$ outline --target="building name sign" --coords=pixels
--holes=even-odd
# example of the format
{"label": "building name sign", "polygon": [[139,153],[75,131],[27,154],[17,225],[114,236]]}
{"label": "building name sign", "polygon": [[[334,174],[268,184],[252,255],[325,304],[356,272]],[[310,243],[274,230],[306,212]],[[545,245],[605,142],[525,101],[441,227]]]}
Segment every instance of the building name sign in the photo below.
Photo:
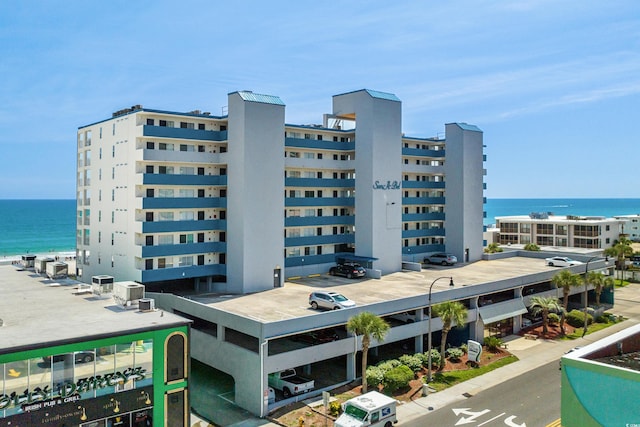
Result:
{"label": "building name sign", "polygon": [[111,387],[133,380],[143,380],[146,375],[146,369],[139,367],[134,368],[128,368],[123,371],[118,371],[104,375],[98,375],[86,378],[79,379],[76,383],[69,381],[64,382],[54,390],[49,389],[49,384],[43,388],[37,387],[31,390],[26,388],[22,394],[17,394],[15,391],[10,394],[4,394],[0,395],[0,410],[13,407],[17,407],[21,405],[31,405],[37,402],[42,402],[51,401],[53,406],[56,400],[60,399],[65,403],[79,399],[79,393]]}
{"label": "building name sign", "polygon": [[388,180],[386,183],[378,181],[377,179],[374,183],[372,188],[375,190],[397,190],[401,189],[401,182],[396,180],[392,181]]}

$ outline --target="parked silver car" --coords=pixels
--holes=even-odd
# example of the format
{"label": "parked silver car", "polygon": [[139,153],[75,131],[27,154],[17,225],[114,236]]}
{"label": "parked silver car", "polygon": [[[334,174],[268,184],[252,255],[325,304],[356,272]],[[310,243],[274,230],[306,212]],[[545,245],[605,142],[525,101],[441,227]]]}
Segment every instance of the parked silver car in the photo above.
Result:
{"label": "parked silver car", "polygon": [[318,309],[320,308],[333,310],[354,307],[356,303],[343,295],[332,291],[314,291],[309,296],[309,303],[313,309]]}
{"label": "parked silver car", "polygon": [[443,253],[435,253],[425,258],[424,261],[426,263],[433,264],[448,265],[452,265],[457,263],[457,257],[451,254]]}

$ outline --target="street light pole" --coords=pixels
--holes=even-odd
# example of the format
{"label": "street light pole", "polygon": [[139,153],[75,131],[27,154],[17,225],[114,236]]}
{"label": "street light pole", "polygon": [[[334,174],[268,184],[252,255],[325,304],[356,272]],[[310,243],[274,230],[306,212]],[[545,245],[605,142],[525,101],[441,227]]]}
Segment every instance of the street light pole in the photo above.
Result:
{"label": "street light pole", "polygon": [[450,279],[449,287],[453,287],[454,283],[452,277],[447,276],[443,276],[435,279],[431,284],[429,288],[428,299],[428,309],[429,307],[428,316],[428,374],[427,381],[429,384],[432,380],[432,357],[431,353],[432,345],[431,322],[432,315],[431,298],[432,287],[438,280],[443,279]]}

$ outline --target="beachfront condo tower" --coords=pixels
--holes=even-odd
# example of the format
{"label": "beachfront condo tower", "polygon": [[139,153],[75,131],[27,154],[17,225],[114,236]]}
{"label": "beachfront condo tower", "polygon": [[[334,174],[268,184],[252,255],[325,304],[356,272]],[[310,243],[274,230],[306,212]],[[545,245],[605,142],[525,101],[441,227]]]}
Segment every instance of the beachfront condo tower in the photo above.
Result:
{"label": "beachfront condo tower", "polygon": [[77,129],[77,276],[87,283],[96,275],[111,275],[118,281],[130,280],[145,284],[149,289],[191,288],[200,292],[249,293],[281,286],[288,277],[325,274],[338,262],[358,262],[370,277],[379,277],[421,263],[426,256],[439,251],[454,254],[460,263],[481,259],[483,248],[484,158],[482,130],[471,124],[453,123],[445,125],[445,138],[405,136],[402,130],[402,103],[396,95],[368,89],[333,96],[332,112],[322,115],[322,124],[296,125],[285,123],[285,104],[279,97],[245,91],[231,92],[221,116],[197,110],[184,113],[151,109],[137,105],[113,113],[111,117]]}

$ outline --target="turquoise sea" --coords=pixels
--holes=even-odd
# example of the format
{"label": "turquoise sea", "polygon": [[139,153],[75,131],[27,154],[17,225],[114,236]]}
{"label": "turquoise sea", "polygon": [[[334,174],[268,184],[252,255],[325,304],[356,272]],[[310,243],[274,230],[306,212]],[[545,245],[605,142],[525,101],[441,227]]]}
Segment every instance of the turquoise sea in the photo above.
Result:
{"label": "turquoise sea", "polygon": [[18,255],[29,253],[36,254],[42,254],[50,252],[75,252],[75,222],[76,200],[0,200],[0,259],[5,256]]}
{"label": "turquoise sea", "polygon": [[[0,200],[0,257],[20,255],[28,253],[41,254],[52,252],[75,252],[76,200]],[[532,212],[551,212],[557,215],[606,216],[640,214],[640,199],[488,199],[485,206],[486,216],[484,220],[485,225],[495,224],[495,216],[526,215]]]}

